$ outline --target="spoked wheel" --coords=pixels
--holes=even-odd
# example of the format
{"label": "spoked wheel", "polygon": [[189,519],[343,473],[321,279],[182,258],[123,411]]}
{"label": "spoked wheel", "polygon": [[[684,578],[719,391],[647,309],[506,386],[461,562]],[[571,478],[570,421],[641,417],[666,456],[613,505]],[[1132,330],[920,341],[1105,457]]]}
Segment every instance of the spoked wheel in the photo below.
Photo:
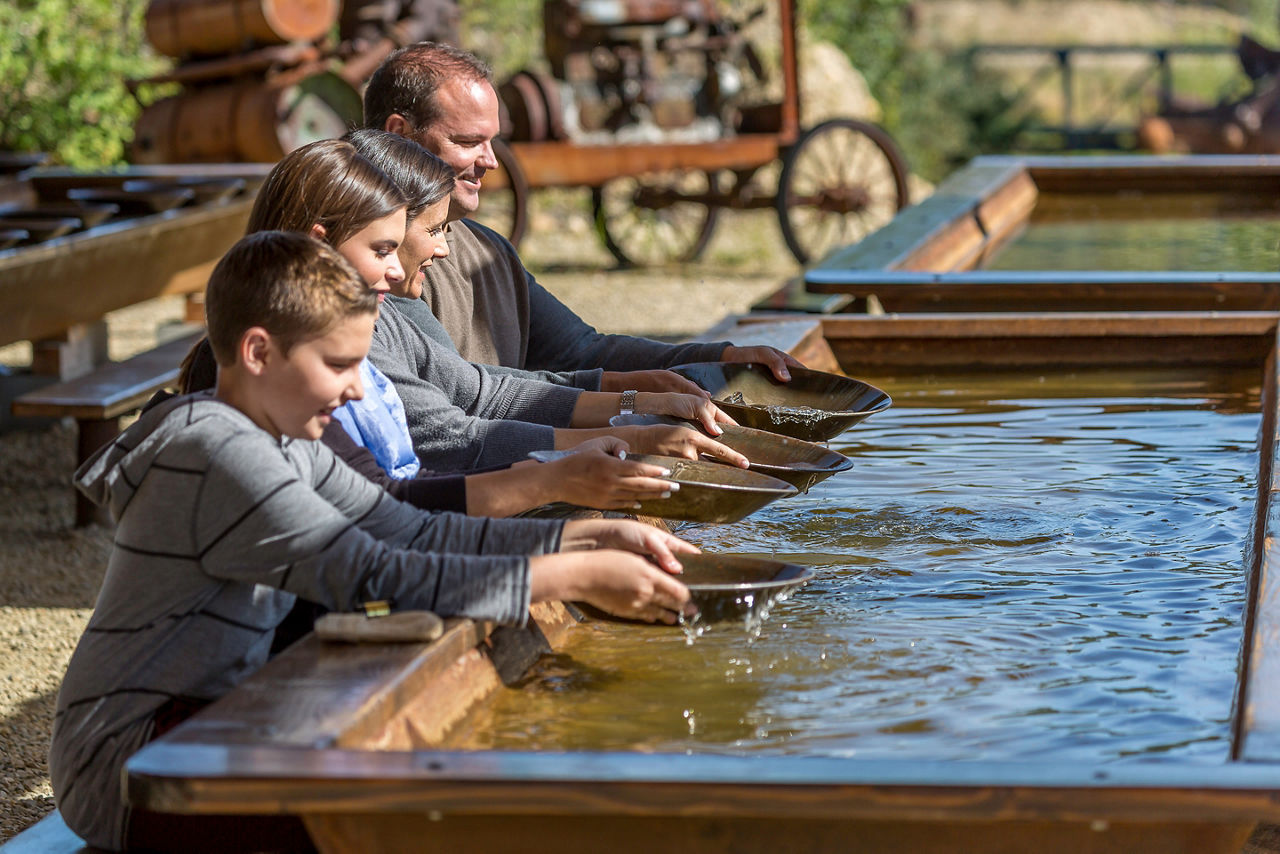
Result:
{"label": "spoked wheel", "polygon": [[887,133],[873,124],[849,119],[831,119],[807,130],[785,154],[775,204],[785,242],[801,264],[821,257],[837,247],[854,243],[885,224],[909,202],[906,162]]}
{"label": "spoked wheel", "polygon": [[707,197],[714,189],[714,178],[702,171],[677,171],[613,179],[592,190],[593,211],[599,234],[607,249],[624,266],[652,266],[695,260],[705,248],[714,230],[719,208],[704,201],[693,201],[688,198]]}
{"label": "spoked wheel", "polygon": [[529,189],[526,177],[509,145],[500,139],[494,139],[492,145],[500,168],[487,174],[483,179],[479,209],[472,218],[506,237],[514,246],[518,246],[526,230]]}

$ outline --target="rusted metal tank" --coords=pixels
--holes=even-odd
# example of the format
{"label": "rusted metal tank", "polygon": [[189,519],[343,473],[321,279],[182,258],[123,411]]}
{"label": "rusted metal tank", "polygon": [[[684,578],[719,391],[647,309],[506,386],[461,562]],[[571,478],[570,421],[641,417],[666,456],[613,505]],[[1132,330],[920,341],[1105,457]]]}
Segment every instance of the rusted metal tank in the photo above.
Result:
{"label": "rusted metal tank", "polygon": [[152,0],[146,11],[145,22],[147,39],[158,52],[172,57],[203,56],[231,53],[252,46],[274,45],[297,41],[311,41],[324,35],[337,22],[341,0]]}
{"label": "rusted metal tank", "polygon": [[289,151],[311,141],[341,136],[348,128],[360,124],[361,103],[358,91],[336,74],[313,66],[293,69],[266,81],[247,79],[190,89],[149,106],[137,120],[130,160],[140,164],[232,161],[273,163]]}

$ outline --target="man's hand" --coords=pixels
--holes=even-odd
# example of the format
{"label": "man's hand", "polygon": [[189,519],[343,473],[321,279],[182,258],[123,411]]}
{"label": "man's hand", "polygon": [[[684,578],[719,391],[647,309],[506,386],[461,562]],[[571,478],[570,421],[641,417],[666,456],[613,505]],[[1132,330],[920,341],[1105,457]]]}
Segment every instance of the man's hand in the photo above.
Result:
{"label": "man's hand", "polygon": [[803,364],[788,354],[773,347],[763,346],[740,347],[732,345],[723,350],[720,361],[736,363],[758,363],[767,366],[780,382],[789,382],[791,378],[789,368],[805,368]]}

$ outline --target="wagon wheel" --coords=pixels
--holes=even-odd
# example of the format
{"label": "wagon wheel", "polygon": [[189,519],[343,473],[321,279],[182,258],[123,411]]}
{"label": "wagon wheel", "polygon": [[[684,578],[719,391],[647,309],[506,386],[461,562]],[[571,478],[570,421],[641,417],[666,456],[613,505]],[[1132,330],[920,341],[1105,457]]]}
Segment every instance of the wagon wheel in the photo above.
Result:
{"label": "wagon wheel", "polygon": [[784,240],[800,264],[821,257],[836,247],[857,242],[892,219],[908,202],[907,170],[904,159],[887,133],[871,123],[839,118],[825,121],[807,130],[785,154],[775,203]]}
{"label": "wagon wheel", "polygon": [[494,139],[492,145],[500,168],[487,174],[484,179],[480,207],[473,219],[507,237],[514,246],[518,246],[526,230],[528,201],[530,191],[525,174],[509,145],[500,139]]}
{"label": "wagon wheel", "polygon": [[650,266],[695,260],[702,252],[711,238],[719,209],[705,201],[690,201],[687,197],[705,197],[714,191],[716,180],[708,173],[690,170],[614,178],[592,190],[593,213],[601,239],[608,250],[624,266]]}

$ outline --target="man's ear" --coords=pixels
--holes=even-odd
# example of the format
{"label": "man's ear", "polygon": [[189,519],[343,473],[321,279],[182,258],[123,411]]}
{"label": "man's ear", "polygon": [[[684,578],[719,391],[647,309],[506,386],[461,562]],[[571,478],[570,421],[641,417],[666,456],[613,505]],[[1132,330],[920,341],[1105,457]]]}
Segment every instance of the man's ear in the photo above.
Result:
{"label": "man's ear", "polygon": [[408,137],[412,137],[412,125],[401,114],[393,113],[385,120],[383,130],[398,135]]}
{"label": "man's ear", "polygon": [[270,361],[274,353],[274,342],[269,332],[260,326],[254,326],[245,331],[241,337],[237,355],[240,363],[246,371],[255,376],[261,375]]}
{"label": "man's ear", "polygon": [[327,232],[323,225],[316,223],[311,226],[309,231],[309,235],[321,241],[325,240]]}

